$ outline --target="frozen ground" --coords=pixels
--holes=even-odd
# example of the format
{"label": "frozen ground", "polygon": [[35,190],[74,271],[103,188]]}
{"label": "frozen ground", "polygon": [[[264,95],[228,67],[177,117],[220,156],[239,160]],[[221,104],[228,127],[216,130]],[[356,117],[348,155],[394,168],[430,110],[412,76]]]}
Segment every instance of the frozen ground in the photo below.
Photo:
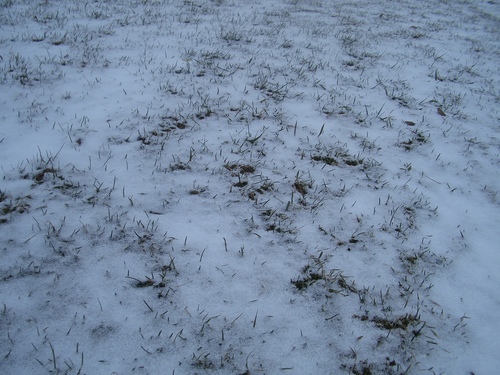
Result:
{"label": "frozen ground", "polygon": [[500,92],[500,2],[494,1],[213,0],[108,0],[102,1],[0,0],[0,280],[0,374],[465,374],[495,374],[500,366],[500,272],[499,124]]}

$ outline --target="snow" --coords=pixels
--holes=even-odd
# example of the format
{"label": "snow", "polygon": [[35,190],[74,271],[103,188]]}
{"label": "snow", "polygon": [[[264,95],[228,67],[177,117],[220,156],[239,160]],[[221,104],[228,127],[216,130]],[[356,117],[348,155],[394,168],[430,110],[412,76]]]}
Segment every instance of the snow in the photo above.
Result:
{"label": "snow", "polygon": [[500,284],[498,169],[500,160],[499,116],[500,4],[496,1],[357,1],[115,0],[97,2],[4,0],[0,2],[0,244],[0,374],[282,374],[492,374],[498,371]]}

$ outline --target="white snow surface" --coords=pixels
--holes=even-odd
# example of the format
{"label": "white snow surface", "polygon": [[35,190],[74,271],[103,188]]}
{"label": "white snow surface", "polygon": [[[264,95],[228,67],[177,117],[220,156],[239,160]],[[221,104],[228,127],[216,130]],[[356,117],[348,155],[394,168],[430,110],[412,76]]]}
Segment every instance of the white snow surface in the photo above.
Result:
{"label": "white snow surface", "polygon": [[500,1],[380,0],[108,0],[102,1],[0,0],[0,374],[485,374],[496,374],[500,366],[500,215],[499,180],[500,146]]}

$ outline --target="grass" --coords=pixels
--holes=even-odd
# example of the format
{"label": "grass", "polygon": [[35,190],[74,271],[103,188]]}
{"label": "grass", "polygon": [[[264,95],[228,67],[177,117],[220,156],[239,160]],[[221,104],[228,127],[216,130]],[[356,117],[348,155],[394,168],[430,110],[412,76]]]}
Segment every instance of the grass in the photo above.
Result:
{"label": "grass", "polygon": [[0,85],[5,109],[0,137],[3,176],[0,192],[2,311],[0,315],[2,337],[0,370],[17,373],[26,365],[32,372],[77,373],[306,373],[399,374],[445,372],[454,358],[461,357],[471,334],[465,314],[444,295],[446,279],[458,276],[453,262],[480,245],[473,240],[476,230],[486,238],[485,228],[467,216],[477,204],[495,203],[498,184],[494,181],[498,90],[498,75],[491,63],[499,50],[494,34],[497,19],[480,17],[475,3],[463,0],[460,11],[445,3],[431,1],[428,9],[410,0],[397,9],[381,4],[318,1],[250,2],[243,5],[227,0],[94,2],[96,3],[0,1]]}

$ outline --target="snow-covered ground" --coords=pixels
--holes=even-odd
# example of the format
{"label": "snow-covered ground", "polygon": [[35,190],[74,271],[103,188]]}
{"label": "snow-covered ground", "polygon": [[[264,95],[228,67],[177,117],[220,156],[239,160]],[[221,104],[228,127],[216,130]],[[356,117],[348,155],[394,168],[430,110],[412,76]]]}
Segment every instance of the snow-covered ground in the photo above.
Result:
{"label": "snow-covered ground", "polygon": [[100,1],[0,0],[0,374],[484,374],[495,374],[500,366],[500,196],[500,164],[500,3],[496,0],[417,1],[321,0],[106,0]]}

